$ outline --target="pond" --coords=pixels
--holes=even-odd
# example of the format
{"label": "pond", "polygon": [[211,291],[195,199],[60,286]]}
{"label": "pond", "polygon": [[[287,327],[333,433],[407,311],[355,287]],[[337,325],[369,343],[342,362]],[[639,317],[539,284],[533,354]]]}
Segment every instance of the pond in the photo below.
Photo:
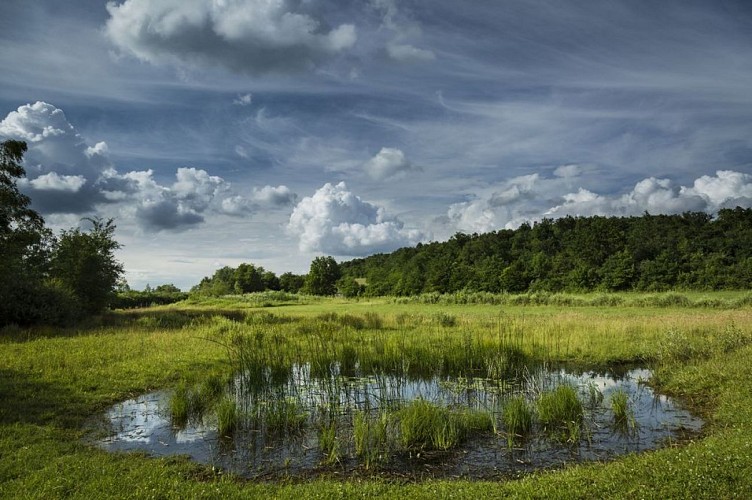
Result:
{"label": "pond", "polygon": [[[523,368],[495,379],[443,375],[423,378],[383,374],[364,376],[351,372],[345,376],[336,366],[328,374],[314,374],[307,363],[276,374],[267,369],[259,381],[240,376],[222,386],[217,396],[198,405],[202,408],[177,419],[175,409],[179,391],[159,391],[117,404],[105,414],[112,433],[96,444],[109,451],[144,451],[154,456],[187,455],[196,461],[247,477],[272,479],[285,476],[307,477],[322,474],[385,474],[411,478],[434,477],[503,478],[574,462],[610,460],[620,455],[658,448],[698,432],[704,423],[667,396],[656,393],[646,382],[652,373],[644,368],[598,371],[545,366]],[[547,419],[544,400],[553,401],[564,387],[574,396],[575,413],[559,421]],[[516,400],[530,419],[527,426],[512,428],[512,400]],[[191,398],[202,392],[196,388]]]}

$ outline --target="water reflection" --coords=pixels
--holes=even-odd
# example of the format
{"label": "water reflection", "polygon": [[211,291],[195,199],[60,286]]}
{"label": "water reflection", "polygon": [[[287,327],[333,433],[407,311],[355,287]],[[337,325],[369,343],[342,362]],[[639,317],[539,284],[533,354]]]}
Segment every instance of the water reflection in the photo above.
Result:
{"label": "water reflection", "polygon": [[[540,432],[510,447],[502,435],[475,436],[452,452],[421,457],[397,455],[383,467],[387,470],[420,474],[429,469],[438,475],[459,475],[471,477],[490,477],[525,472],[568,462],[610,459],[622,454],[657,448],[676,438],[678,431],[698,432],[703,423],[669,398],[656,393],[644,382],[650,378],[650,370],[634,369],[620,373],[585,371],[576,372],[563,368],[522,371],[518,376],[503,380],[471,379],[456,377],[434,377],[426,380],[386,376],[312,378],[309,365],[295,366],[286,382],[254,392],[236,382],[234,395],[244,415],[257,415],[271,394],[291,400],[305,410],[309,424],[302,433],[269,435],[258,425],[242,425],[231,439],[218,437],[216,416],[208,414],[199,419],[192,419],[182,428],[174,428],[168,416],[170,392],[159,391],[117,404],[106,413],[114,433],[97,444],[110,451],[141,450],[156,456],[184,454],[199,462],[221,467],[241,475],[312,474],[328,469],[322,465],[325,458],[319,449],[316,418],[338,418],[344,443],[338,469],[355,470],[362,466],[354,457],[352,445],[347,443],[354,411],[374,412],[420,398],[450,407],[469,407],[490,412],[498,422],[506,400],[512,395],[523,394],[533,401],[540,394],[564,383],[576,386],[585,411],[582,437],[577,443],[561,443]],[[609,400],[616,390],[628,394],[634,425],[624,428],[615,427]]]}

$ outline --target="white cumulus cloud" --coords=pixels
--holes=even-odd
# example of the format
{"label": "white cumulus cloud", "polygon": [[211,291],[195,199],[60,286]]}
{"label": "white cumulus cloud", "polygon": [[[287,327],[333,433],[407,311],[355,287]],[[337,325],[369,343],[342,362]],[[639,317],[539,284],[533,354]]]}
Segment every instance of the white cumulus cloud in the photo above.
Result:
{"label": "white cumulus cloud", "polygon": [[719,170],[713,175],[704,175],[693,181],[692,186],[681,186],[669,179],[650,177],[641,180],[626,192],[605,194],[581,187],[575,190],[569,190],[573,179],[582,180],[580,168],[567,165],[554,170],[552,177],[534,174],[513,178],[490,189],[488,194],[477,194],[467,201],[451,204],[442,220],[452,229],[470,232],[483,232],[505,228],[515,228],[525,222],[568,216],[639,216],[646,212],[653,214],[677,214],[685,212],[704,212],[712,214],[723,208],[752,207],[752,175],[728,170]]}
{"label": "white cumulus cloud", "polygon": [[334,55],[352,47],[357,39],[354,24],[343,24],[328,30],[326,21],[295,10],[295,3],[282,0],[162,0],[157,2],[149,0],[126,0],[122,3],[110,2],[106,5],[110,16],[106,24],[106,33],[110,40],[124,52],[154,64],[168,63],[183,66],[212,66],[221,65],[233,71],[251,74],[309,68]]}
{"label": "white cumulus cloud", "polygon": [[400,149],[383,147],[376,155],[365,163],[364,168],[367,173],[375,180],[383,180],[400,177],[409,172],[414,171],[418,171],[421,169],[409,161]]}
{"label": "white cumulus cloud", "polygon": [[546,216],[577,215],[587,216],[592,215],[640,215],[646,211],[655,214],[675,214],[690,211],[703,211],[711,214],[722,208],[733,206],[752,206],[752,175],[733,171],[720,170],[713,176],[705,175],[695,180],[691,187],[675,185],[671,180],[651,177],[639,181],[630,192],[622,195],[598,195],[581,188],[577,193],[568,193],[563,196],[564,203],[553,207],[545,212]]}
{"label": "white cumulus cloud", "polygon": [[73,176],[63,175],[59,175],[55,172],[50,172],[50,173],[42,175],[28,182],[34,189],[41,190],[78,192],[86,182],[86,179],[80,175]]}
{"label": "white cumulus cloud", "polygon": [[253,190],[251,198],[258,203],[270,206],[285,206],[293,204],[298,196],[286,186],[282,185],[276,187],[267,185],[261,188],[253,188]]}
{"label": "white cumulus cloud", "polygon": [[108,214],[129,218],[144,229],[151,231],[184,229],[203,222],[206,214],[248,215],[261,206],[291,205],[296,197],[286,186],[254,188],[251,197],[244,197],[234,192],[229,182],[202,169],[191,167],[177,168],[173,184],[159,184],[151,169],[119,172],[111,162],[107,143],[102,141],[89,146],[73,125],[68,122],[62,110],[43,101],[21,106],[0,122],[0,137],[27,141],[29,149],[24,159],[27,175],[18,186],[29,194],[34,208],[44,214],[80,214],[106,210]]}
{"label": "white cumulus cloud", "polygon": [[390,251],[402,246],[412,245],[425,238],[421,231],[405,229],[403,224],[399,219],[387,216],[384,209],[363,200],[348,190],[344,182],[334,185],[328,183],[319,189],[310,197],[303,198],[294,209],[289,221],[288,230],[299,238],[299,246],[302,251],[321,252],[336,255],[363,255],[375,252]]}

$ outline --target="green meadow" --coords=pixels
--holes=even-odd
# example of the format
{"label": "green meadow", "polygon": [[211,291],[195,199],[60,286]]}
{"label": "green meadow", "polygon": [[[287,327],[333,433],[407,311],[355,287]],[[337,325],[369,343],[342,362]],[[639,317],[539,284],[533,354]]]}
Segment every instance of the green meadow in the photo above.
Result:
{"label": "green meadow", "polygon": [[[741,292],[679,294],[559,295],[543,294],[513,296],[463,295],[351,300],[267,293],[188,301],[167,306],[111,312],[71,329],[7,327],[0,332],[0,498],[116,497],[121,498],[330,498],[356,497],[475,498],[513,497],[568,498],[723,498],[752,496],[752,296]],[[492,433],[497,425],[515,430],[510,435],[530,432],[532,416],[550,425],[581,419],[580,403],[563,389],[533,410],[525,401],[515,400],[498,424],[477,413],[443,409],[421,401],[383,415],[359,414],[354,417],[353,446],[366,465],[360,473],[343,477],[335,469],[310,479],[294,475],[262,481],[246,479],[180,456],[154,458],[142,453],[108,453],[91,444],[90,436],[108,406],[160,388],[174,392],[170,410],[174,419],[188,418],[236,375],[244,372],[243,383],[253,385],[255,373],[270,373],[305,363],[312,372],[336,365],[342,369],[355,358],[361,370],[418,375],[438,369],[474,376],[499,377],[514,360],[602,367],[641,364],[654,370],[650,385],[676,398],[707,422],[701,435],[651,451],[626,455],[611,461],[571,464],[495,481],[446,477],[427,479],[396,477],[371,468],[389,432],[396,433],[392,445],[406,451],[450,448],[472,433]],[[223,433],[231,433],[239,417],[233,402],[221,398],[214,404]],[[342,451],[333,427],[321,426],[318,439],[333,463]],[[264,418],[275,417],[280,427],[299,425],[294,408],[278,407]],[[629,400],[620,394],[610,399],[615,419],[630,424]]]}

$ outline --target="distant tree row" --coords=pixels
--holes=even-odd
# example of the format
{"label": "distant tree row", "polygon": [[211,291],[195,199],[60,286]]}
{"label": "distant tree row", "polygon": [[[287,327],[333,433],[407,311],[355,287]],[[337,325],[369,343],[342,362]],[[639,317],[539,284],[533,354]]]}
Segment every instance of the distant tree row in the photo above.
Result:
{"label": "distant tree row", "polygon": [[0,144],[0,327],[11,324],[26,325],[37,323],[66,324],[88,315],[99,313],[108,306],[123,272],[123,266],[114,258],[114,251],[120,247],[113,237],[115,227],[113,220],[87,219],[92,227],[87,232],[77,228],[63,231],[57,237],[46,227],[43,218],[30,207],[30,199],[18,191],[17,182],[26,175],[21,163],[27,149],[26,142],[9,140]]}
{"label": "distant tree row", "polygon": [[530,291],[603,291],[687,289],[711,290],[752,288],[752,209],[722,209],[715,217],[702,213],[686,213],[679,215],[644,215],[640,217],[568,217],[523,225],[515,230],[502,230],[484,234],[455,234],[449,241],[429,243],[341,263],[342,282],[365,281],[366,286],[362,293],[373,296],[386,295],[406,296],[430,292],[446,293],[472,291],[520,293]]}
{"label": "distant tree row", "polygon": [[[338,293],[349,295],[346,283],[341,280],[341,273],[339,264],[331,257],[317,257],[312,261],[308,275],[298,275],[288,272],[278,277],[271,271],[266,271],[263,267],[247,263],[240,264],[236,269],[228,266],[219,269],[210,277],[203,278],[200,283],[191,289],[191,294],[201,296],[217,296],[279,290],[292,293],[304,293],[314,295],[334,295]],[[357,295],[362,290],[358,289],[350,295]]]}
{"label": "distant tree row", "polygon": [[219,269],[210,277],[203,278],[200,283],[192,288],[190,294],[204,296],[219,296],[231,294],[239,294],[265,291],[269,290],[276,291],[280,290],[292,293],[298,293],[304,286],[304,276],[296,275],[292,273],[285,273],[278,277],[272,271],[266,271],[263,267],[248,263],[244,263],[235,268],[226,266]]}
{"label": "distant tree row", "polygon": [[152,288],[148,283],[143,291],[131,290],[126,282],[119,287],[115,299],[111,302],[111,307],[117,309],[125,309],[149,307],[155,305],[165,305],[170,304],[184,300],[188,297],[188,293],[183,292],[173,284],[164,284]]}

